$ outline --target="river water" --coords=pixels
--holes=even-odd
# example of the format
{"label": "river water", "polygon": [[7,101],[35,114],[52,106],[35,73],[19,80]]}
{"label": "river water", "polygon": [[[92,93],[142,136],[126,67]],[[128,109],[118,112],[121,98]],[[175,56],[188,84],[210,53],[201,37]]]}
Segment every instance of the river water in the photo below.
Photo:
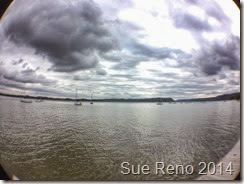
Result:
{"label": "river water", "polygon": [[92,105],[85,103],[81,106],[76,106],[71,102],[45,101],[41,103],[34,102],[30,104],[21,103],[19,99],[0,97],[0,133],[1,137],[0,144],[0,162],[9,174],[14,174],[22,180],[174,180],[190,180],[198,177],[197,171],[190,175],[182,174],[160,174],[156,175],[152,169],[149,175],[122,174],[121,163],[125,162],[136,165],[148,165],[153,169],[156,162],[162,162],[166,165],[171,164],[192,165],[195,170],[199,170],[199,162],[218,162],[233,147],[240,137],[240,101],[196,103],[184,103],[156,105],[155,103],[96,103]]}

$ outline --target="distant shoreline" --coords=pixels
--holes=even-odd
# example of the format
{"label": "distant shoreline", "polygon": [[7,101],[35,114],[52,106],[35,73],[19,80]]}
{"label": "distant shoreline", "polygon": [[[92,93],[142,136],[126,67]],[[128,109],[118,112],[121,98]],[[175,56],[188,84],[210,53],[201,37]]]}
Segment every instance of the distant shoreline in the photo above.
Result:
{"label": "distant shoreline", "polygon": [[[175,102],[198,102],[217,101],[236,100],[240,100],[240,93],[238,92],[239,93],[225,94],[214,97],[204,98],[199,98],[185,99],[175,100],[172,98],[163,98],[159,97],[155,98],[150,98],[130,99],[119,98],[103,99],[83,99],[85,98],[77,99],[78,100],[84,102],[91,102],[89,101],[98,102],[160,102],[158,101],[165,102],[170,102],[168,103]],[[57,98],[41,96],[33,96],[25,95],[27,96],[21,95],[16,95],[0,93],[0,96],[14,97],[19,98],[24,98],[35,99],[49,100],[60,101],[76,101],[76,99],[69,98]]]}

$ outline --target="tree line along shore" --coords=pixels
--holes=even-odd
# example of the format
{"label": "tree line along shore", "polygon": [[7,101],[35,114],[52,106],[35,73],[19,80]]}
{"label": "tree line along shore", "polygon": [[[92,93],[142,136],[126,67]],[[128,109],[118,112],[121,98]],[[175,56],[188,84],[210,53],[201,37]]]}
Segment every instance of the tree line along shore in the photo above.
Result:
{"label": "tree line along shore", "polygon": [[[97,102],[159,102],[157,101],[164,102],[170,102],[168,103],[175,102],[197,102],[216,101],[236,100],[240,100],[240,92],[236,93],[219,95],[214,97],[203,98],[199,98],[183,99],[175,100],[172,98],[163,98],[159,97],[153,98],[146,98],[130,99],[120,98],[102,99],[92,99],[92,101]],[[17,95],[0,93],[0,96],[14,97],[19,98],[40,99],[44,100],[48,100],[67,101],[73,101],[77,100],[85,102],[86,101],[91,101],[91,99],[79,98],[81,99],[65,98],[58,98],[42,96],[38,96],[22,95]]]}

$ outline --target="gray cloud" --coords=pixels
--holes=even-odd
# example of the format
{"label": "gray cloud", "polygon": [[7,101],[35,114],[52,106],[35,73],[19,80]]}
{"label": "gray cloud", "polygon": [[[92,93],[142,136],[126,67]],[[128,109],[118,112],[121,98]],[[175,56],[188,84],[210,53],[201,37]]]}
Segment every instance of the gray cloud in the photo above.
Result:
{"label": "gray cloud", "polygon": [[12,60],[12,65],[16,65],[20,64],[24,61],[21,57],[19,60]]}
{"label": "gray cloud", "polygon": [[172,11],[175,13],[172,13],[173,22],[175,26],[175,27],[180,28],[196,31],[212,31],[212,28],[206,19],[204,20],[202,20],[193,15],[189,14],[188,12],[178,11]]}
{"label": "gray cloud", "polygon": [[[139,43],[136,38],[142,27],[127,21],[122,21],[117,18],[107,21],[103,20],[102,12],[97,5],[92,1],[78,1],[74,4],[61,1],[41,3],[38,1],[30,1],[30,8],[26,11],[21,11],[23,4],[21,0],[13,4],[15,9],[9,11],[4,20],[3,26],[5,35],[14,43],[22,45],[26,45],[35,49],[35,53],[47,57],[52,64],[48,71],[55,70],[53,71],[64,72],[76,71],[85,69],[96,68],[99,64],[98,56],[111,61],[120,62],[112,69],[123,70],[135,67],[142,61],[162,60],[166,58],[171,58],[171,53],[180,54],[182,51],[165,47],[161,48],[154,47]],[[107,73],[103,71],[97,71],[97,74],[102,75]],[[129,33],[135,33],[132,38]],[[63,14],[64,10],[67,13]]]}
{"label": "gray cloud", "polygon": [[106,75],[107,73],[103,68],[99,68],[96,70],[96,74],[101,75]]}
{"label": "gray cloud", "polygon": [[2,78],[0,75],[0,84],[2,88],[3,86],[7,87],[19,89],[24,89],[25,85],[24,83],[20,83],[15,81],[4,79],[6,78]]}
{"label": "gray cloud", "polygon": [[85,76],[83,75],[84,76],[80,75],[74,75],[73,78],[73,80],[79,81],[83,81],[91,79],[90,78],[90,77],[86,75]]}
{"label": "gray cloud", "polygon": [[38,83],[48,85],[54,84],[55,82],[56,81],[50,80],[49,80],[43,75],[37,75],[33,73],[31,74],[32,73],[25,74],[21,73],[21,74],[14,72],[12,73],[7,73],[3,75],[3,79],[4,77],[5,79],[17,82],[24,83]]}
{"label": "gray cloud", "polygon": [[188,55],[181,50],[179,49],[174,49],[166,47],[155,47],[147,45],[140,43],[135,40],[131,40],[125,47],[126,52],[116,53],[108,53],[107,58],[114,59],[114,61],[118,62],[119,60],[119,63],[114,66],[113,69],[118,70],[124,70],[128,69],[133,68],[139,64],[140,62],[155,61],[161,60],[161,61],[167,58],[174,58],[173,54],[177,56],[186,56]]}
{"label": "gray cloud", "polygon": [[[98,64],[97,54],[106,52],[116,47],[116,41],[103,23],[102,16],[102,12],[96,4],[92,1],[81,1],[67,2],[69,1],[44,1],[30,1],[26,2],[20,1],[16,1],[10,9],[5,18],[4,17],[3,27],[6,38],[7,37],[13,42],[20,45],[25,45],[35,49],[36,54],[47,56],[52,65],[51,70],[63,72],[70,71],[74,71],[92,68]],[[28,4],[28,9],[25,8],[26,4]]]}
{"label": "gray cloud", "polygon": [[240,81],[239,80],[235,80],[233,79],[229,81],[229,84],[232,85],[240,85]]}
{"label": "gray cloud", "polygon": [[25,68],[28,64],[29,63],[24,63],[22,66],[22,68]]}
{"label": "gray cloud", "polygon": [[203,7],[207,15],[212,17],[219,21],[220,24],[223,24],[228,25],[230,22],[230,20],[223,11],[221,7],[214,1],[209,2],[211,3],[206,3],[202,1],[199,2],[201,2],[200,6]]}
{"label": "gray cloud", "polygon": [[[212,1],[187,0],[185,1],[179,0],[180,5],[181,4],[182,8],[175,7],[173,3],[169,2],[169,12],[175,26],[175,27],[190,30],[196,32],[205,32],[203,31],[209,32],[213,31],[217,29],[229,29],[228,27],[230,23],[230,20],[225,14],[221,8],[216,2]],[[205,15],[204,19],[200,19],[200,18],[192,14],[188,11],[185,11],[183,7],[187,7],[190,6],[194,6],[198,7],[204,11]],[[209,17],[213,18],[220,23],[220,27],[218,27],[210,25],[208,21]],[[200,35],[200,33],[197,34]]]}
{"label": "gray cloud", "polygon": [[20,71],[14,70],[8,70],[3,66],[5,65],[0,65],[0,78],[2,82],[8,80],[6,81],[11,81],[19,83],[30,83],[34,84],[36,83],[48,85],[52,85],[56,83],[56,81],[55,80],[47,79],[44,75],[40,74],[37,74],[36,71],[40,69],[39,68],[38,66],[36,69],[29,68],[29,67],[19,72]]}
{"label": "gray cloud", "polygon": [[163,48],[154,47],[143,44],[136,42],[132,42],[129,46],[128,44],[128,49],[134,54],[144,56],[148,58],[159,59],[171,58],[173,56],[170,54],[174,53],[177,54],[182,53],[184,52],[179,49],[173,49],[165,47]]}
{"label": "gray cloud", "polygon": [[28,66],[28,68],[21,71],[21,73],[26,74],[35,73],[36,71],[40,69],[40,67],[38,67],[35,69],[29,68]]}
{"label": "gray cloud", "polygon": [[[189,12],[184,10],[184,8],[180,9],[173,4],[169,2],[169,12],[175,27],[184,29],[190,31],[192,35],[199,44],[201,48],[193,53],[192,58],[182,57],[178,60],[178,67],[184,67],[188,68],[198,76],[199,70],[206,75],[215,75],[219,73],[223,68],[227,68],[231,70],[240,70],[240,38],[237,37],[230,34],[229,38],[227,40],[217,41],[207,41],[202,35],[203,32],[213,32],[217,30],[223,30],[229,33],[231,24],[230,20],[225,14],[221,8],[217,3],[213,1],[209,1],[205,2],[197,0],[178,1],[179,2],[182,7],[192,6],[196,6],[202,9],[205,13],[205,17],[206,18],[202,19],[194,15]],[[219,24],[219,26],[215,25],[214,26],[209,24],[209,18],[214,18]]]}
{"label": "gray cloud", "polygon": [[226,42],[222,43],[216,42],[210,43],[202,47],[202,49],[197,52],[196,55],[195,61],[198,65],[203,73],[207,74],[208,75],[214,75],[221,71],[223,67],[227,67],[231,70],[240,70],[240,39],[237,37],[232,35]]}
{"label": "gray cloud", "polygon": [[197,5],[198,4],[201,2],[198,0],[186,0],[186,2]]}

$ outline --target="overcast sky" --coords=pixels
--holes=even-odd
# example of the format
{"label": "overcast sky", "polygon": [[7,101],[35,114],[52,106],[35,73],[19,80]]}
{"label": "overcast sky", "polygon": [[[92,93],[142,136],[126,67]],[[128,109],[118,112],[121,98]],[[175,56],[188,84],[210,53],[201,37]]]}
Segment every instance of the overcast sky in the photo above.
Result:
{"label": "overcast sky", "polygon": [[0,92],[14,94],[23,94],[23,88],[30,95],[41,95],[57,97],[74,97],[76,88],[79,88],[79,98],[89,98],[92,92],[95,98],[136,98],[169,97],[176,99],[215,96],[221,94],[236,92],[240,92],[240,12],[236,5],[230,0],[170,0],[74,0],[70,1],[64,0],[15,0],[5,14],[0,23]]}

